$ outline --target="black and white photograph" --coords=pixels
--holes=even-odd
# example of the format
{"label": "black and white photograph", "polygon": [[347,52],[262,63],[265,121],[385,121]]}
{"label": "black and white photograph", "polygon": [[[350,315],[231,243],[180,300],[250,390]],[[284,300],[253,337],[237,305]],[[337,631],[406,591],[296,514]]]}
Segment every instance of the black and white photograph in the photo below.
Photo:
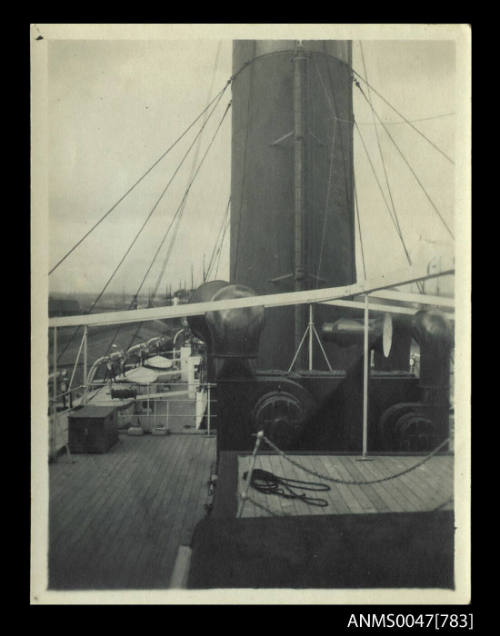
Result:
{"label": "black and white photograph", "polygon": [[471,33],[468,24],[30,24],[31,103],[31,604],[350,604],[465,605],[470,603],[470,350],[471,292],[470,189]]}

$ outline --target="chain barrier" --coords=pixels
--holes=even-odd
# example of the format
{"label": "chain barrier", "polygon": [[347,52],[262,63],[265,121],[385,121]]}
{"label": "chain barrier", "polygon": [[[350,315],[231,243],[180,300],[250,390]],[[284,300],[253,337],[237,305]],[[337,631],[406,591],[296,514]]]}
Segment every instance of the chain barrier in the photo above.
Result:
{"label": "chain barrier", "polygon": [[292,459],[264,435],[262,439],[268,444],[268,446],[294,466],[320,479],[339,484],[354,485],[367,485],[384,482],[394,479],[410,472],[421,466],[435,455],[449,442],[449,438],[448,438],[442,442],[428,455],[412,466],[406,469],[392,475],[372,480],[344,480],[324,475],[303,466],[298,462]]}

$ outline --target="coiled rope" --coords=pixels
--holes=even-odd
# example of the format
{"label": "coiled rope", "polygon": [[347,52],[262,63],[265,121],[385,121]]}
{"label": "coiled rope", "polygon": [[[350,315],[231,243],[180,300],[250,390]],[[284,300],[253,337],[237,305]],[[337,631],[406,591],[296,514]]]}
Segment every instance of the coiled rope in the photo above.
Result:
{"label": "coiled rope", "polygon": [[[324,507],[328,506],[328,501],[323,499],[310,497],[303,493],[297,493],[294,489],[299,488],[303,490],[318,492],[325,492],[330,490],[330,486],[326,484],[290,479],[278,476],[268,471],[260,469],[254,469],[251,474],[251,478],[250,485],[256,490],[264,494],[273,495],[277,495],[289,499],[299,499],[312,506]],[[248,477],[248,471],[243,474],[245,481]]]}

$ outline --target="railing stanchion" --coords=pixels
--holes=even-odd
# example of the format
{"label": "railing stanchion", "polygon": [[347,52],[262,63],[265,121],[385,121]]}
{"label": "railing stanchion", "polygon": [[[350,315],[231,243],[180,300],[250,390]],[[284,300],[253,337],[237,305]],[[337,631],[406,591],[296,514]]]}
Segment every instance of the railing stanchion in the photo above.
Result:
{"label": "railing stanchion", "polygon": [[247,481],[245,489],[240,495],[240,505],[237,517],[241,518],[248,494],[248,491],[251,483],[253,471],[255,466],[256,458],[261,442],[264,436],[264,432],[260,430],[257,434],[256,442],[254,448],[252,456],[249,470],[247,476]]}
{"label": "railing stanchion", "polygon": [[368,295],[365,295],[364,302],[365,305],[364,310],[364,345],[363,388],[363,442],[362,455],[364,459],[367,454],[367,439],[368,417],[368,394],[369,354],[368,337],[369,325],[368,320],[369,316],[368,303]]}
{"label": "railing stanchion", "polygon": [[208,399],[207,408],[207,435],[210,435],[210,429],[211,409],[211,393],[210,384],[207,384],[207,395]]}
{"label": "railing stanchion", "polygon": [[84,333],[83,338],[84,342],[83,355],[83,364],[84,362],[83,376],[84,392],[82,400],[82,404],[86,404],[88,391],[88,330],[88,326],[84,324]]}

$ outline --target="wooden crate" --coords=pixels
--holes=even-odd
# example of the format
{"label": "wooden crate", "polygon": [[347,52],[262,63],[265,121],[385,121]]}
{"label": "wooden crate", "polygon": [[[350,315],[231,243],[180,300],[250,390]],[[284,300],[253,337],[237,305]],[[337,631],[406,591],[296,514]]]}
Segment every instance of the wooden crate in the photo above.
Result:
{"label": "wooden crate", "polygon": [[117,442],[118,438],[116,407],[104,406],[84,406],[84,407],[70,414],[68,424],[68,434],[70,451],[74,453],[105,453]]}

